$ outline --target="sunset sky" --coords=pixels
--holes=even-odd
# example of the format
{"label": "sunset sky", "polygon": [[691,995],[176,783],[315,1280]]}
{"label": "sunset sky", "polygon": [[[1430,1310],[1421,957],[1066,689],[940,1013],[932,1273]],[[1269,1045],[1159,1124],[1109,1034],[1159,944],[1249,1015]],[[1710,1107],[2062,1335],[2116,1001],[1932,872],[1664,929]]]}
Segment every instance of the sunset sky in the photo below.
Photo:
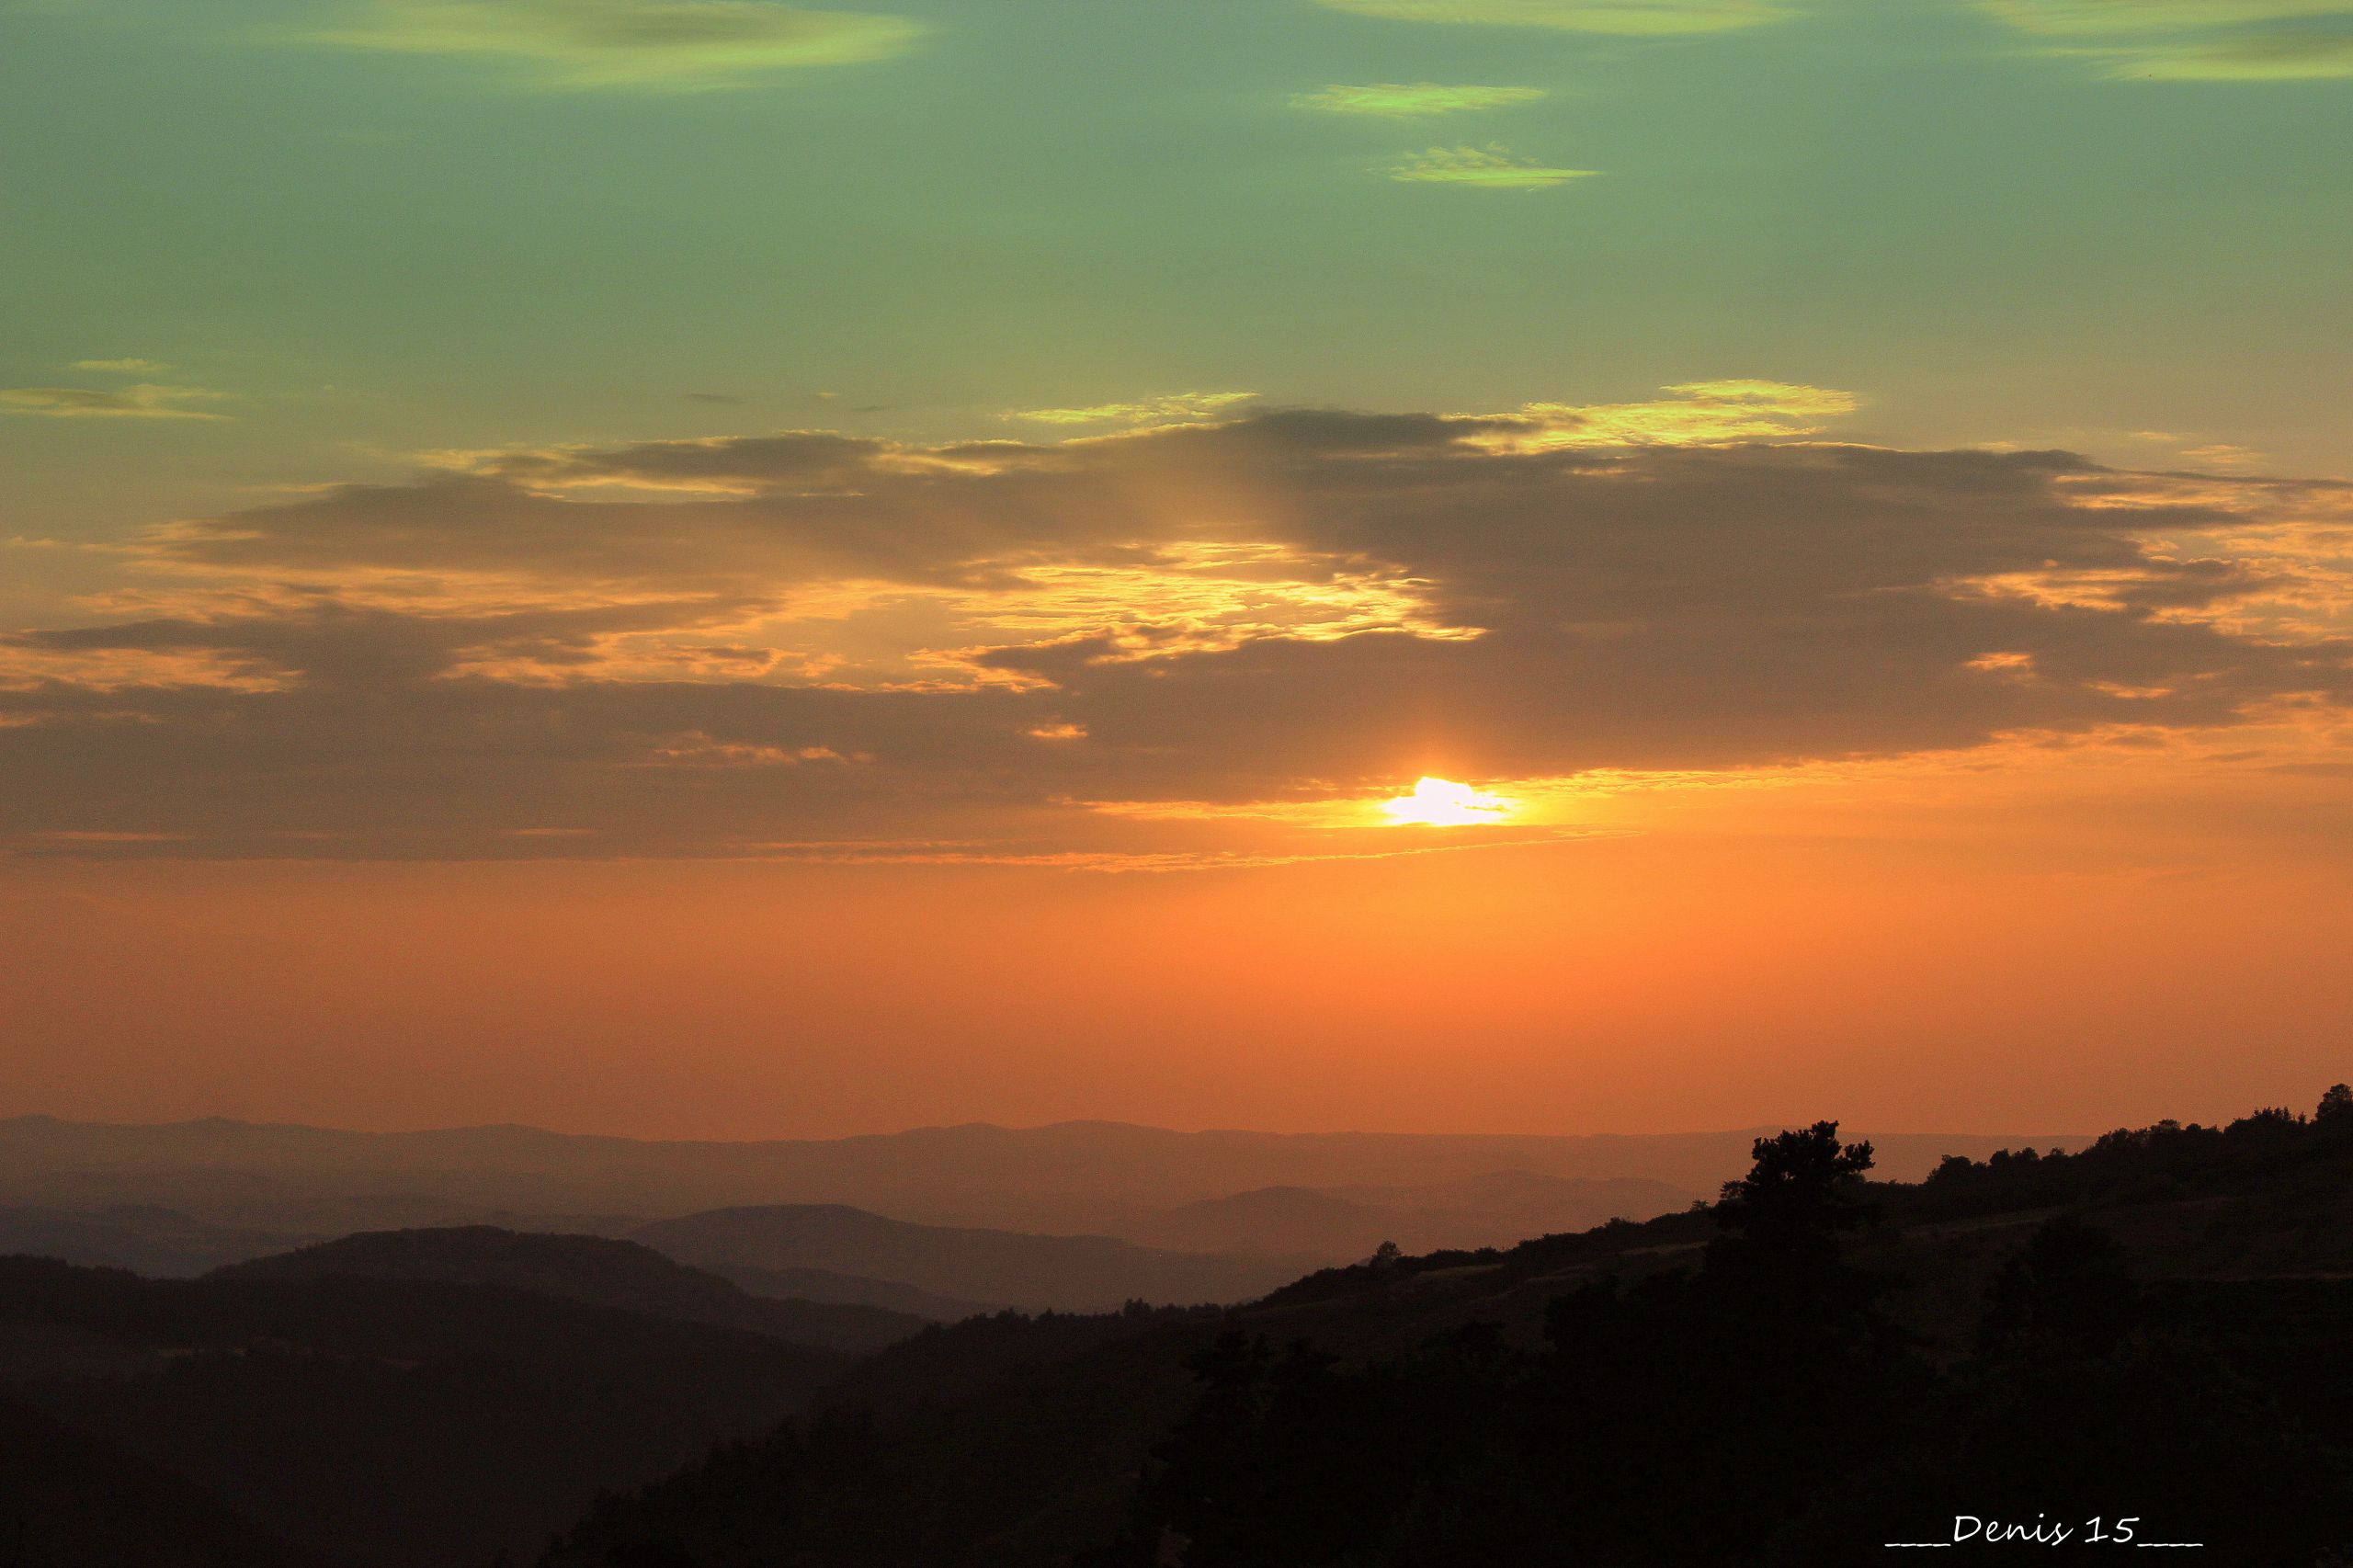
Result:
{"label": "sunset sky", "polygon": [[381,1129],[505,1120],[658,1136],[778,1137],[1093,1116],[1182,1127],[1641,1132],[1837,1117],[1881,1130],[2065,1131],[2293,1102],[2353,1074],[2353,0],[926,0],[851,12],[742,0],[0,0],[0,1112],[142,1120],[216,1114]]}

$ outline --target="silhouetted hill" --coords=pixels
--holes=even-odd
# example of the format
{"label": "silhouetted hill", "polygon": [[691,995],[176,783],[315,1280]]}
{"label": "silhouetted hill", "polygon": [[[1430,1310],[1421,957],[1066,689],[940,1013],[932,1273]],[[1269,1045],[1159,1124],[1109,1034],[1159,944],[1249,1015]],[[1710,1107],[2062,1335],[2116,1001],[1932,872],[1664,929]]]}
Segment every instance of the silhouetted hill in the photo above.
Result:
{"label": "silhouetted hill", "polygon": [[751,1333],[488,1285],[412,1278],[244,1277],[168,1281],[21,1256],[0,1259],[0,1393],[72,1430],[82,1442],[124,1457],[123,1475],[154,1473],[211,1499],[189,1528],[212,1529],[222,1516],[332,1568],[434,1568],[487,1562],[500,1551],[529,1551],[600,1493],[669,1471],[720,1439],[767,1431],[849,1364],[847,1358]]}
{"label": "silhouetted hill", "polygon": [[[1756,1170],[1715,1208],[1492,1249],[1382,1259],[1318,1273],[1240,1310],[980,1319],[925,1332],[864,1363],[820,1415],[600,1508],[544,1560],[547,1568],[823,1562],[835,1568],[1302,1568],[1486,1562],[1774,1568],[1882,1562],[1887,1540],[1942,1539],[1957,1515],[2133,1519],[2142,1540],[2201,1540],[2199,1561],[2237,1568],[2322,1568],[2353,1542],[2353,1097],[2333,1092],[2330,1115],[2113,1133],[2085,1153],[1951,1163],[1921,1184],[1861,1183],[1829,1124],[1758,1145]],[[2038,1561],[2106,1561],[2114,1545],[2033,1549]]]}
{"label": "silhouetted hill", "polygon": [[808,1268],[898,1281],[943,1295],[1036,1310],[1100,1311],[1132,1299],[1179,1303],[1239,1301],[1266,1291],[1296,1274],[1296,1263],[1158,1251],[1104,1236],[1045,1236],[997,1231],[910,1224],[841,1205],[796,1205],[720,1210],[646,1225],[634,1233],[643,1244],[679,1260],[715,1270],[739,1266],[769,1270]]}
{"label": "silhouetted hill", "polygon": [[361,1233],[215,1270],[215,1278],[291,1278],[343,1276],[497,1286],[670,1318],[745,1330],[803,1345],[859,1353],[874,1351],[923,1327],[926,1319],[873,1306],[755,1296],[724,1278],[682,1264],[638,1243],[602,1237],[520,1233],[492,1227],[456,1227]]}

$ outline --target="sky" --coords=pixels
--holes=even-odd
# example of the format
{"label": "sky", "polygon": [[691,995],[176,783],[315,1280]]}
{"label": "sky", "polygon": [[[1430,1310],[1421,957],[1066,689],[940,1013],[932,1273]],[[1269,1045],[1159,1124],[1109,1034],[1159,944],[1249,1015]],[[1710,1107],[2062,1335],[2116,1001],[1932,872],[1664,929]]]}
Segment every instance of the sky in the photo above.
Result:
{"label": "sky", "polygon": [[811,10],[762,0],[0,0],[0,1111],[140,1120],[216,1114],[382,1128],[506,1121],[655,1136],[819,1136],[972,1119],[1415,1131],[1651,1131],[1839,1117],[1887,1130],[2065,1131],[2307,1102],[2353,1071],[2342,940],[2353,913],[2353,0],[1019,0]]}

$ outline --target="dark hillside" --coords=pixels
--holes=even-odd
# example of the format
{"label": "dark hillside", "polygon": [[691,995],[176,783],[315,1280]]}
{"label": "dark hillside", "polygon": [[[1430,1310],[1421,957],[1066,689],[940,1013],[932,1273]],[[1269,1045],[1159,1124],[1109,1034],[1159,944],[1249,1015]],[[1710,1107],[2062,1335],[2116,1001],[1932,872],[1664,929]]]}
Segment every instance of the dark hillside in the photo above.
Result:
{"label": "dark hillside", "polygon": [[[2081,1154],[1953,1163],[1918,1185],[1868,1183],[1869,1149],[1841,1144],[1829,1124],[1758,1143],[1756,1168],[1711,1209],[1486,1251],[1392,1257],[1308,1277],[1256,1303],[1217,1313],[992,1321],[920,1335],[874,1359],[837,1396],[844,1414],[784,1432],[599,1510],[546,1559],[547,1568],[747,1568],[756,1563],[1249,1568],[1512,1562],[1706,1568],[1884,1562],[1886,1540],[1940,1539],[1961,1515],[2137,1521],[2141,1540],[2202,1540],[2201,1562],[2256,1568],[2315,1568],[2353,1542],[2353,1283],[2341,1265],[2353,1221],[2353,1096],[2335,1090],[2315,1118],[2270,1113],[2218,1129],[2161,1127],[2112,1135]],[[2076,1540],[2036,1552],[2065,1562],[2115,1549]]]}
{"label": "dark hillside", "polygon": [[0,1562],[16,1568],[317,1568],[318,1562],[274,1540],[194,1484],[90,1440],[33,1410],[0,1398]]}
{"label": "dark hillside", "polygon": [[349,1278],[155,1280],[39,1259],[0,1259],[0,1321],[11,1347],[6,1396],[128,1461],[121,1474],[154,1473],[210,1498],[213,1509],[334,1568],[431,1568],[488,1562],[499,1551],[529,1551],[602,1490],[635,1484],[679,1466],[719,1440],[767,1431],[847,1365],[847,1358],[759,1335],[483,1285]]}

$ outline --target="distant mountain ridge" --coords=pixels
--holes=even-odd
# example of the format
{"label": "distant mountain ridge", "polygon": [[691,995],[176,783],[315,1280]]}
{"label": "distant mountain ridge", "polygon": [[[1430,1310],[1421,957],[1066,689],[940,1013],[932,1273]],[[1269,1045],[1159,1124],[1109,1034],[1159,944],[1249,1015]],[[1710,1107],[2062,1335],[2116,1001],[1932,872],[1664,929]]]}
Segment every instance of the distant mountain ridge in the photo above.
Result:
{"label": "distant mountain ridge", "polygon": [[902,1281],[930,1292],[1029,1310],[1106,1311],[1138,1299],[1158,1303],[1228,1302],[1252,1299],[1297,1276],[1302,1260],[1163,1251],[1105,1236],[1050,1236],[995,1230],[921,1225],[892,1220],[845,1205],[781,1205],[722,1209],[648,1224],[633,1238],[672,1257],[716,1271],[730,1267],[778,1270],[810,1268]]}
{"label": "distant mountain ridge", "polygon": [[713,1261],[707,1269],[756,1295],[814,1302],[835,1302],[870,1306],[934,1322],[950,1323],[995,1309],[997,1304],[944,1295],[899,1281],[867,1278],[822,1268],[803,1267],[773,1267]]}
{"label": "distant mountain ridge", "polygon": [[1502,1171],[1458,1181],[1414,1187],[1364,1186],[1326,1189],[1278,1186],[1178,1206],[1138,1226],[1136,1238],[1163,1246],[1188,1250],[1320,1256],[1333,1261],[1355,1261],[1390,1241],[1409,1251],[1515,1244],[1532,1236],[1582,1231],[1615,1219],[1643,1220],[1687,1206],[1694,1195],[1685,1189],[1639,1176],[1601,1179],[1552,1177],[1517,1171]]}
{"label": "distant mountain ridge", "polygon": [[[1420,1188],[1513,1172],[1563,1180],[1645,1179],[1699,1198],[1741,1172],[1759,1129],[1702,1133],[1581,1136],[1180,1131],[1087,1120],[1017,1130],[979,1123],[826,1140],[654,1142],[497,1126],[379,1134],[218,1119],[148,1125],[78,1123],[35,1116],[0,1121],[0,1204],[87,1212],[116,1204],[164,1204],[208,1225],[331,1235],[356,1230],[484,1221],[549,1228],[554,1217],[575,1216],[557,1229],[619,1234],[639,1221],[735,1206],[840,1203],[915,1222],[1061,1233],[1102,1233],[1141,1241],[1155,1216],[1180,1206],[1267,1188]],[[1868,1132],[1890,1177],[1917,1180],[1949,1154],[1982,1159],[2001,1147],[2081,1147],[2084,1137]]]}

